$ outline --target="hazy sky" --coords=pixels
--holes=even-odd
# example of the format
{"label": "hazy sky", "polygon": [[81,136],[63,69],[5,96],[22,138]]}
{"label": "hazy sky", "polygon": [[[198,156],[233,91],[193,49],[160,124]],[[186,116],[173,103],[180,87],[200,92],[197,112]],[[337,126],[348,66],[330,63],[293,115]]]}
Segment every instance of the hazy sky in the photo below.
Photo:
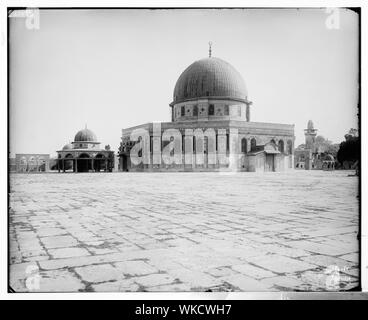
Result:
{"label": "hazy sky", "polygon": [[77,131],[87,126],[95,132],[102,145],[109,144],[116,151],[120,142],[121,129],[153,121],[170,121],[170,104],[176,81],[184,69],[193,62],[208,56],[208,42],[213,41],[213,55],[229,62],[242,74],[248,89],[249,98],[252,102],[251,121],[295,124],[296,145],[304,142],[304,131],[308,120],[312,119],[320,134],[335,142],[341,142],[349,129],[357,126],[358,76],[358,17],[353,11],[339,10],[339,29],[327,29],[326,20],[330,14],[323,9],[274,9],[178,10],[40,10],[40,29],[27,29],[24,17],[10,18],[10,149],[12,157],[15,153],[49,153],[53,155],[67,143],[72,141]]}

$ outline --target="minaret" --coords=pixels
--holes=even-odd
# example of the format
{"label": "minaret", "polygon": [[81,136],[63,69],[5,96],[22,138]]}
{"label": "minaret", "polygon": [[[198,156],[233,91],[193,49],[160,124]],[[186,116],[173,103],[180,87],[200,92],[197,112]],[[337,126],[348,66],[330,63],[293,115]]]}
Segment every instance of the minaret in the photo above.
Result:
{"label": "minaret", "polygon": [[212,42],[211,41],[207,44],[209,44],[209,58],[211,58],[212,54]]}
{"label": "minaret", "polygon": [[313,120],[309,120],[307,125],[307,129],[303,130],[305,131],[305,148],[307,149],[311,149],[313,153],[314,151],[315,139],[317,135],[317,129],[314,129],[314,125],[312,121]]}

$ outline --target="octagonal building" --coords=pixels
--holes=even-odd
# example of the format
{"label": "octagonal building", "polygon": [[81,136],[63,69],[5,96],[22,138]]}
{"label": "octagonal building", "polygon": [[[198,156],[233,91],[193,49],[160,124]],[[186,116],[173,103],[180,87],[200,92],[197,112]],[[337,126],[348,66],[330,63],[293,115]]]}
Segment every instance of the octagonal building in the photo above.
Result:
{"label": "octagonal building", "polygon": [[148,123],[129,128],[123,129],[119,151],[119,167],[121,171],[246,171],[252,172],[267,171],[281,171],[293,169],[294,131],[294,125],[286,124],[255,122],[251,122],[251,107],[252,103],[248,98],[248,92],[242,75],[228,62],[210,55],[208,58],[204,58],[194,62],[183,71],[175,84],[172,101],[170,104],[171,122],[155,123]]}

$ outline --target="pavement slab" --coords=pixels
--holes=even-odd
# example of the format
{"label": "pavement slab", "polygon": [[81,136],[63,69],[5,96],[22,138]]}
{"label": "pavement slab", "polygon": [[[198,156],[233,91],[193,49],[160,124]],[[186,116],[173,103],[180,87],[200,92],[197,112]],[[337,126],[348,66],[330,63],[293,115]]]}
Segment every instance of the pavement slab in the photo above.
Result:
{"label": "pavement slab", "polygon": [[218,173],[83,173],[10,174],[9,215],[9,280],[13,289],[22,292],[41,291],[45,292],[84,291],[287,291],[309,290],[314,291],[349,290],[359,284],[359,242],[357,237],[359,222],[358,178],[345,171],[328,172],[315,170],[265,174],[251,173],[222,174]]}

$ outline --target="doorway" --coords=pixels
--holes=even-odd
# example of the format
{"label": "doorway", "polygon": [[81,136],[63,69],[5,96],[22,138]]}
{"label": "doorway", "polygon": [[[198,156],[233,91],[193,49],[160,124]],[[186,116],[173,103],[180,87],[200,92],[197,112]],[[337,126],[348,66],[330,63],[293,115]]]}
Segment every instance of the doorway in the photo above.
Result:
{"label": "doorway", "polygon": [[76,171],[81,172],[88,172],[92,169],[92,165],[91,160],[88,154],[83,154],[79,156],[77,164],[78,170]]}
{"label": "doorway", "polygon": [[121,158],[121,169],[123,172],[128,171],[128,160],[126,155],[122,155]]}
{"label": "doorway", "polygon": [[275,171],[274,162],[274,156],[275,158],[274,154],[266,154],[265,169],[266,172],[271,172]]}

